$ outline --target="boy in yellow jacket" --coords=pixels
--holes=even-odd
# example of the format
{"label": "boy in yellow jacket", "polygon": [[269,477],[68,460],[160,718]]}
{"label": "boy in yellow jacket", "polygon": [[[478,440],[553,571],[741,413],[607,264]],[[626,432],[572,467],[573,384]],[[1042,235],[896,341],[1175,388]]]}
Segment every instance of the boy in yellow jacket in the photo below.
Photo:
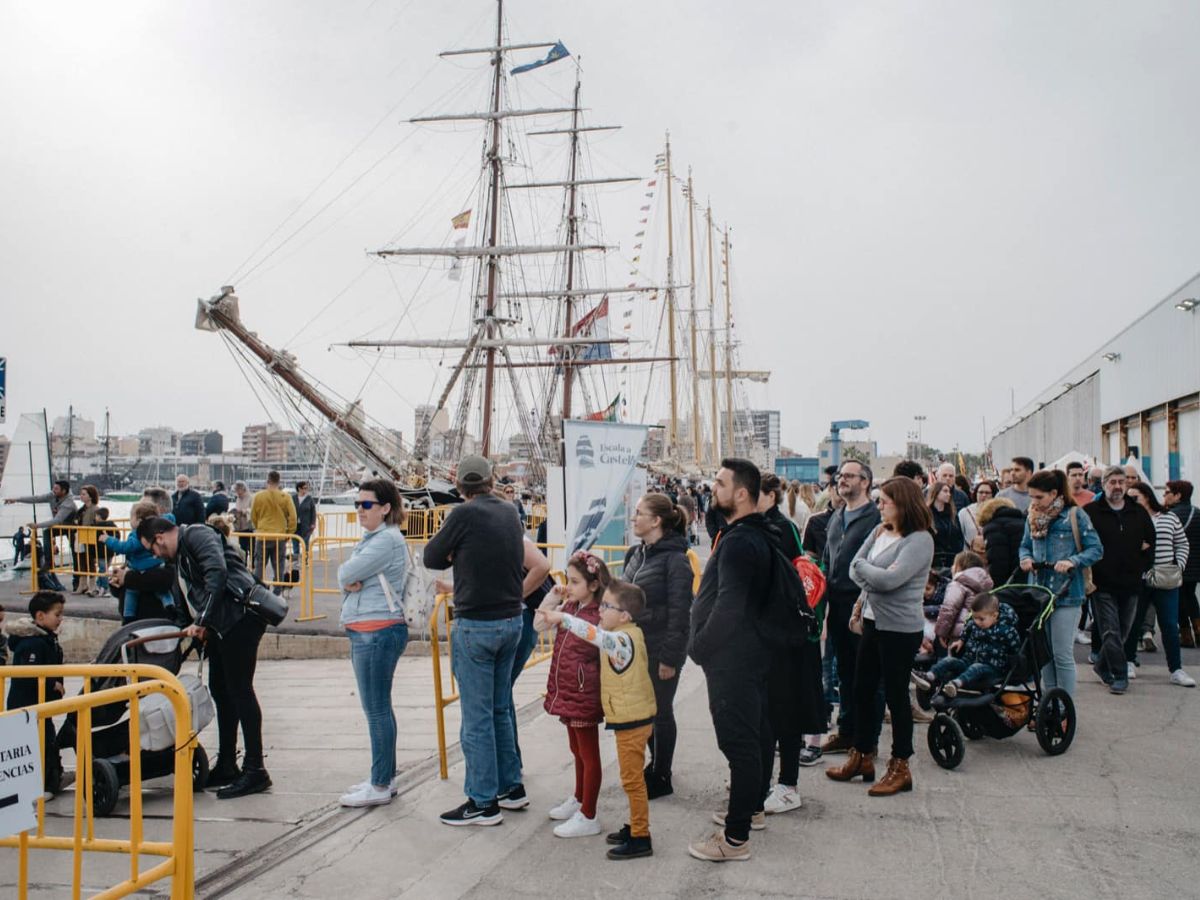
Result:
{"label": "boy in yellow jacket", "polygon": [[584,620],[556,610],[538,611],[548,623],[559,626],[600,648],[606,658],[601,664],[601,696],[607,728],[615,733],[621,779],[630,807],[630,822],[619,831],[608,835],[608,843],[616,845],[607,852],[608,859],[620,860],[651,856],[653,852],[649,828],[649,806],[644,772],[645,750],[651,734],[656,708],[643,633],[633,620],[644,610],[645,597],[641,588],[626,581],[614,580],[607,587],[600,605],[599,628]]}

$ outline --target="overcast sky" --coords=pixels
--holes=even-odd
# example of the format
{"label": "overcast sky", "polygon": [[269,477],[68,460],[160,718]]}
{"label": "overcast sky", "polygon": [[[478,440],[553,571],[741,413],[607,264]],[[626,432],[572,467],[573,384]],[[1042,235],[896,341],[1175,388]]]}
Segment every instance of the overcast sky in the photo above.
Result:
{"label": "overcast sky", "polygon": [[[1199,269],[1200,4],[1177,2],[675,2],[511,0],[512,40],[561,39],[583,62],[590,121],[620,122],[625,129],[595,146],[595,174],[651,174],[668,127],[678,166],[693,166],[698,192],[734,230],[734,300],[744,362],[773,370],[771,386],[751,390],[752,403],[782,410],[783,443],[810,454],[832,419],[866,418],[882,451],[898,449],[920,413],[928,442],[974,450],[1010,411],[1010,389],[1019,407],[1096,346]],[[443,272],[423,295],[418,271],[371,265],[364,254],[401,234],[421,244],[446,242],[449,216],[468,204],[478,161],[478,132],[403,126],[400,119],[423,112],[465,111],[485,102],[487,60],[437,61],[438,50],[490,43],[492,0],[349,0],[345,2],[0,3],[0,198],[0,356],[8,357],[8,434],[20,413],[46,407],[53,418],[68,406],[98,421],[109,406],[115,433],[155,424],[220,428],[235,447],[242,425],[268,417],[217,336],[193,330],[194,303],[236,275],[244,320],[270,342],[290,347],[317,376],[352,397],[368,374],[364,361],[330,342],[395,330],[401,310],[448,334]],[[368,399],[370,413],[411,433],[413,404],[426,401],[437,373],[399,369]],[[631,256],[637,188],[614,196],[607,235]],[[523,76],[522,91],[564,96],[574,75],[566,62]],[[329,208],[247,277],[246,271],[330,200]],[[271,240],[269,236],[316,187],[314,198]]]}

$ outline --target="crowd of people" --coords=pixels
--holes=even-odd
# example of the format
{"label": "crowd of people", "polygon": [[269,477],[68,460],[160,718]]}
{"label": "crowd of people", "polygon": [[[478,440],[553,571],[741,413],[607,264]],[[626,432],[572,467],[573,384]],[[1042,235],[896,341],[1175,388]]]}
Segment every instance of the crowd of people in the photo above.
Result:
{"label": "crowd of people", "polygon": [[[800,808],[799,769],[844,754],[824,774],[837,783],[860,779],[874,798],[911,792],[915,725],[925,719],[913,693],[977,690],[997,681],[1020,644],[1013,611],[995,592],[1015,582],[1042,586],[1056,599],[1045,626],[1051,654],[1040,674],[1045,687],[1076,693],[1075,642],[1087,642],[1092,669],[1114,695],[1127,693],[1145,652],[1156,651],[1155,619],[1173,686],[1195,687],[1182,665],[1180,646],[1196,646],[1200,631],[1196,597],[1200,532],[1189,481],[1169,481],[1162,501],[1135,467],[1040,469],[1021,457],[996,477],[968,481],[948,463],[929,473],[909,460],[878,485],[868,464],[847,459],[820,489],[785,482],[744,459],[727,458],[709,486],[666,481],[641,498],[632,513],[633,542],[616,576],[601,558],[581,548],[568,557],[563,584],[549,579],[550,563],[528,534],[510,486],[496,482],[489,460],[469,455],[456,468],[461,499],[421,551],[425,569],[453,571],[438,587],[453,594],[452,660],[462,711],[460,742],[465,763],[464,802],[439,816],[449,826],[498,825],[506,811],[529,809],[512,690],[541,631],[554,633],[543,708],[564,725],[575,780],[546,812],[559,838],[599,835],[600,725],[613,732],[629,821],[607,836],[609,859],[651,856],[650,803],[674,794],[675,694],[689,660],[703,672],[713,730],[728,769],[728,803],[711,814],[716,830],[687,848],[695,858],[717,862],[749,859],[751,832],[765,828],[768,817]],[[252,499],[242,483],[202,504],[181,475],[174,497],[154,488],[134,508],[132,537],[99,536],[94,554],[123,554],[125,566],[104,572],[127,620],[166,614],[206,647],[217,714],[219,752],[208,783],[225,799],[268,789],[262,749],[262,715],[252,681],[265,624],[246,601],[268,562],[278,574],[283,557],[245,550],[208,523],[244,515],[255,529],[309,539],[315,514],[305,489],[294,499],[281,490],[277,476]],[[398,724],[390,701],[394,674],[409,639],[405,592],[414,563],[404,536],[405,504],[392,481],[376,479],[360,484],[355,506],[363,535],[338,570],[344,627],[372,751],[368,777],[340,798],[345,807],[383,805],[395,798]],[[764,632],[762,611],[779,588],[776,559],[819,565],[826,586],[804,640],[783,647]],[[62,617],[63,594],[44,590],[30,604],[30,617],[11,630],[15,663],[44,658]],[[60,523],[76,515],[67,487],[56,483],[50,509]],[[699,576],[689,551],[703,521],[712,544]],[[9,704],[28,704],[28,685],[14,679]],[[877,755],[884,721],[891,721],[887,762]],[[97,498],[85,490],[79,500],[100,521]],[[86,565],[80,586],[91,590]]]}

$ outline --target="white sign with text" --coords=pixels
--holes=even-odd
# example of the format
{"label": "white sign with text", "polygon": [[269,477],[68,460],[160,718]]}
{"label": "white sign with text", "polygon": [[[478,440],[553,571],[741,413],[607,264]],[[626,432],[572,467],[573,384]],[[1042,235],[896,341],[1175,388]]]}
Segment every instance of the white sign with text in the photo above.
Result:
{"label": "white sign with text", "polygon": [[7,837],[36,827],[36,802],[43,794],[42,763],[39,742],[37,715],[28,710],[18,710],[0,716],[0,836]]}

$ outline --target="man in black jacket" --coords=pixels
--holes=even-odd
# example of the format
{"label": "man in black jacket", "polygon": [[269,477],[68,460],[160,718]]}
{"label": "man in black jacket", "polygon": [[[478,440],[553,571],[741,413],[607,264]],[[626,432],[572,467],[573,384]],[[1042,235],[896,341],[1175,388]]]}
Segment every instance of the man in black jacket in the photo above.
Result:
{"label": "man in black jacket", "polygon": [[749,858],[748,838],[752,824],[765,823],[761,747],[761,734],[766,725],[767,676],[771,660],[770,649],[763,643],[754,620],[755,610],[768,588],[773,550],[764,517],[757,510],[761,479],[758,468],[747,459],[725,458],[714,482],[713,503],[729,523],[718,533],[692,612],[689,655],[705,671],[710,709],[719,747],[729,764],[731,787],[727,812],[714,817],[724,827],[705,840],[692,843],[688,852],[696,858],[713,861]]}
{"label": "man in black jacket", "polygon": [[847,752],[854,744],[854,724],[855,668],[860,637],[849,629],[850,616],[861,589],[849,577],[850,564],[866,539],[880,523],[880,513],[869,497],[874,475],[869,467],[857,461],[849,460],[843,463],[838,474],[837,490],[845,505],[831,517],[821,563],[826,575],[827,631],[834,649],[839,683],[839,708],[836,734],[827,739],[822,748],[822,754]]}
{"label": "man in black jacket", "polygon": [[1139,593],[1143,588],[1142,576],[1152,566],[1154,557],[1155,531],[1152,520],[1141,506],[1125,499],[1126,473],[1120,466],[1109,466],[1104,473],[1103,497],[1083,508],[1097,530],[1105,555],[1091,568],[1097,591],[1091,595],[1094,623],[1094,640],[1098,645],[1093,653],[1093,668],[1114,694],[1123,694],[1128,690],[1130,665],[1123,648],[1135,618]]}
{"label": "man in black jacket", "polygon": [[178,525],[201,524],[205,522],[205,505],[201,496],[198,492],[190,488],[190,481],[187,475],[180,473],[176,478],[176,491],[172,496],[173,505],[172,512]]}
{"label": "man in black jacket", "polygon": [[1194,487],[1191,482],[1184,480],[1167,481],[1162,502],[1182,521],[1189,546],[1188,562],[1184,569],[1179,604],[1179,616],[1182,647],[1197,647],[1196,639],[1200,634],[1200,605],[1197,600],[1197,584],[1200,580],[1200,517],[1192,503]]}
{"label": "man in black jacket", "polygon": [[215,481],[213,486],[215,491],[206,503],[204,508],[205,520],[210,516],[215,514],[224,515],[229,510],[229,497],[223,482],[219,481]]}
{"label": "man in black jacket", "polygon": [[[247,598],[256,581],[238,551],[207,525],[177,526],[164,518],[154,517],[141,522],[136,533],[144,546],[160,559],[174,563],[179,574],[175,587],[178,605],[186,600],[196,614],[195,623],[183,630],[203,642],[210,662],[209,686],[217,711],[219,754],[206,786],[219,787],[217,799],[229,799],[264,791],[272,785],[263,763],[262,716],[253,685],[258,647],[266,628],[263,620],[249,611],[242,598]],[[236,762],[237,731],[240,724],[245,751],[240,772]]]}

